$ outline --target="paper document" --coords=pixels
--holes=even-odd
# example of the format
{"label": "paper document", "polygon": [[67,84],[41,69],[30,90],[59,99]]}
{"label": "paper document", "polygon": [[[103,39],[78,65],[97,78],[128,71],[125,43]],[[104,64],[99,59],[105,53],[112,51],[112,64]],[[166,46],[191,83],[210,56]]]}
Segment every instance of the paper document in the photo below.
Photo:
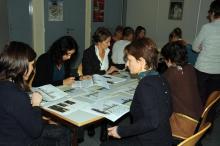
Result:
{"label": "paper document", "polygon": [[103,75],[103,76],[107,81],[108,83],[112,84],[126,81],[126,79],[124,78],[122,78],[110,75]]}
{"label": "paper document", "polygon": [[64,92],[58,88],[50,84],[42,86],[39,87],[33,88],[32,89],[33,91],[37,91],[41,93],[43,97],[43,100],[48,101],[52,101],[57,100],[61,98],[63,98],[68,95],[68,94]]}

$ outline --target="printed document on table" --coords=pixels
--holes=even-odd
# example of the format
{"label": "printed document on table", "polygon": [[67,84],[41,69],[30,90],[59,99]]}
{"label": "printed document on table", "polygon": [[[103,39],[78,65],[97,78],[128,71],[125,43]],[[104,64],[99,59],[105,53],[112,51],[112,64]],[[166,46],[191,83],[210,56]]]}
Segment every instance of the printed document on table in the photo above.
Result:
{"label": "printed document on table", "polygon": [[79,81],[74,82],[74,84],[72,84],[72,88],[88,88],[93,86],[96,85],[103,87],[107,89],[110,89],[109,84],[107,82],[106,78],[103,77],[103,76],[96,74],[95,73],[92,77],[92,79],[85,80]]}
{"label": "printed document on table", "polygon": [[130,108],[129,107],[122,104],[120,104],[111,100],[107,99],[109,100],[105,100],[99,101],[84,108],[83,110],[90,113],[105,117],[106,118],[114,122],[115,121],[125,114],[128,113]]}
{"label": "printed document on table", "polygon": [[41,93],[43,97],[43,100],[48,101],[52,101],[60,99],[66,97],[68,94],[56,87],[50,84],[48,84],[46,85],[34,88],[32,88],[33,91],[37,91]]}
{"label": "printed document on table", "polygon": [[106,75],[108,74],[102,76],[107,80],[107,82],[111,84],[118,83],[126,81],[126,78],[122,78],[110,75]]}
{"label": "printed document on table", "polygon": [[86,106],[90,105],[89,104],[85,102],[79,101],[71,97],[67,98],[66,98],[58,100],[54,102],[52,102],[43,106],[43,108],[44,108],[51,111],[55,112],[61,115],[67,115],[77,110],[82,109]]}

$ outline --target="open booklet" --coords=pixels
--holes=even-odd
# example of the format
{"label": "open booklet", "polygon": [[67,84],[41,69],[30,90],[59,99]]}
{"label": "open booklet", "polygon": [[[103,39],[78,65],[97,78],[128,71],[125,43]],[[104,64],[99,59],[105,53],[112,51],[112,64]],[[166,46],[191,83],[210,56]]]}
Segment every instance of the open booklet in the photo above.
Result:
{"label": "open booklet", "polygon": [[32,91],[35,91],[40,92],[43,97],[43,100],[48,101],[52,101],[60,99],[66,97],[68,94],[56,87],[50,84],[46,84],[48,85],[39,86],[41,87],[36,87],[32,88]]}
{"label": "open booklet", "polygon": [[109,83],[110,84],[112,84],[122,82],[126,80],[126,79],[118,77],[117,77],[110,75],[102,75],[94,74],[91,79],[87,80],[77,81],[72,85],[73,88],[77,88],[77,87],[81,88],[85,88],[90,87],[94,85],[97,85],[105,88],[110,89]]}

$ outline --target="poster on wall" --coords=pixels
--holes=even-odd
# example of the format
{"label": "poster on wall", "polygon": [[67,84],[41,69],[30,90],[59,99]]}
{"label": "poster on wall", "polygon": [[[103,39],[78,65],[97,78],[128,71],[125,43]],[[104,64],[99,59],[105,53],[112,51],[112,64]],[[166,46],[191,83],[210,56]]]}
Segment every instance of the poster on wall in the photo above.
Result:
{"label": "poster on wall", "polygon": [[183,14],[183,12],[184,0],[170,0],[170,5],[169,10],[168,19],[175,20],[182,20]]}
{"label": "poster on wall", "polygon": [[63,4],[64,0],[49,0],[48,3],[48,21],[63,21]]}
{"label": "poster on wall", "polygon": [[104,0],[93,0],[93,22],[103,22],[104,20]]}

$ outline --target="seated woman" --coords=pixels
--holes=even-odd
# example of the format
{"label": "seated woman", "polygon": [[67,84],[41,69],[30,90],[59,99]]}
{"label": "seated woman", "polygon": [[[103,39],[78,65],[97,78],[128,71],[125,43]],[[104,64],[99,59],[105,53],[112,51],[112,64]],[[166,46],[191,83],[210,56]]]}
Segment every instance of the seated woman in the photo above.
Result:
{"label": "seated woman", "polygon": [[169,88],[166,80],[155,71],[157,63],[157,50],[155,44],[151,39],[147,38],[142,38],[144,39],[135,40],[125,48],[126,57],[126,64],[129,69],[131,74],[138,74],[140,80],[135,92],[132,103],[130,109],[131,116],[133,117],[133,123],[129,125],[121,125],[108,128],[108,135],[121,140],[111,140],[101,144],[101,146],[111,146],[109,145],[118,146],[171,146],[171,131],[169,122],[169,118],[172,112],[171,109],[171,98]]}
{"label": "seated woman", "polygon": [[[192,45],[186,42],[185,41],[186,47],[186,48],[188,56],[188,63],[192,64],[193,65],[194,65],[198,56],[198,53],[192,50]],[[182,30],[178,27],[174,29],[171,33],[169,37],[171,43],[172,42],[180,40],[184,40],[182,38]]]}
{"label": "seated woman", "polygon": [[0,114],[0,146],[31,146],[42,145],[71,146],[71,135],[69,130],[63,127],[55,125],[51,125],[43,124],[40,105],[43,97],[38,93],[34,91],[31,95],[31,99],[26,92],[31,90],[26,82],[33,69],[33,65],[35,61],[36,54],[32,48],[26,44],[19,42],[10,42],[0,54]]}
{"label": "seated woman", "polygon": [[135,30],[135,35],[134,39],[140,39],[145,37],[146,33],[146,29],[142,26],[137,26]]}
{"label": "seated woman", "polygon": [[168,68],[163,75],[167,80],[170,86],[171,90],[172,97],[173,113],[170,119],[170,122],[172,130],[172,135],[179,138],[186,138],[190,136],[194,133],[197,124],[197,120],[199,120],[201,114],[202,108],[201,100],[200,99],[198,90],[197,83],[196,73],[194,67],[190,64],[188,64],[187,57],[187,53],[186,46],[184,41],[179,40],[179,41],[172,42],[162,49],[161,53],[164,58]]}
{"label": "seated woman", "polygon": [[110,51],[108,48],[110,45],[111,38],[111,34],[108,29],[107,29],[103,27],[99,27],[96,31],[93,36],[93,45],[86,49],[83,54],[82,65],[82,71],[84,75],[88,75],[99,74],[101,75],[106,74],[110,74],[118,70],[116,67],[112,66],[112,63]]}
{"label": "seated woman", "polygon": [[63,36],[54,42],[48,51],[40,56],[37,61],[36,64],[36,72],[35,77],[33,81],[33,86],[41,86],[47,84],[51,84],[56,86],[59,85],[69,85],[73,84],[76,78],[73,76],[78,76],[77,73],[73,73],[71,69],[71,63],[76,57],[78,50],[78,46],[76,41],[70,36]]}

